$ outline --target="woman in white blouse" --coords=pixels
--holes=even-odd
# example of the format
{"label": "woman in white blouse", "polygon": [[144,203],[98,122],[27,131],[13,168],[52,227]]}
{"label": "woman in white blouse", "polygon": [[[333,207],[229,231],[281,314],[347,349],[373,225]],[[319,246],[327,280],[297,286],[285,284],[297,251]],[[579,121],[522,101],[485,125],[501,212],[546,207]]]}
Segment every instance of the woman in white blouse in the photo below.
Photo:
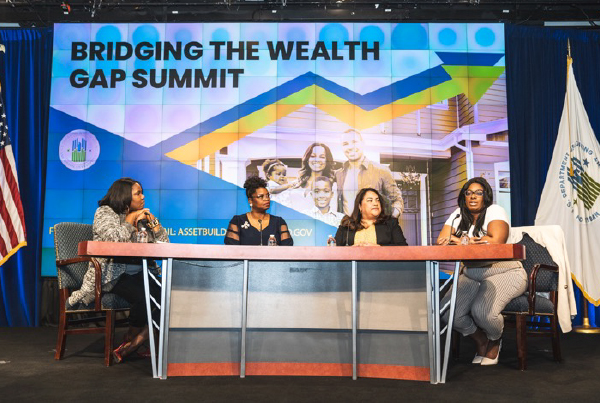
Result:
{"label": "woman in white blouse", "polygon": [[[454,329],[464,335],[472,338],[476,344],[476,355],[472,362],[476,364],[487,365],[497,364],[500,351],[504,322],[501,312],[512,299],[524,293],[527,286],[527,276],[520,261],[501,261],[497,262],[477,262],[466,264],[458,282],[454,324]],[[488,182],[484,178],[478,177],[469,180],[462,188],[458,198],[459,207],[451,215],[446,222],[437,240],[439,245],[460,244],[462,237],[463,243],[476,244],[494,243],[501,244],[507,242],[510,226],[506,212],[501,206],[493,204],[493,192]],[[449,313],[445,315],[446,322]]]}

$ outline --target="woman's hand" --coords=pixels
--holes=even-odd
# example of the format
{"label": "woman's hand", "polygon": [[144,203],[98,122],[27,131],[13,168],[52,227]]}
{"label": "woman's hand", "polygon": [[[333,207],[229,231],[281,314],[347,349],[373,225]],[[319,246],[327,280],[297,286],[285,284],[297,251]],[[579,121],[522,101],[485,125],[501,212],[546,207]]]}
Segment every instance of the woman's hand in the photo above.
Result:
{"label": "woman's hand", "polygon": [[483,237],[473,237],[469,239],[469,244],[487,244],[488,242],[488,240],[482,238],[485,238]]}
{"label": "woman's hand", "polygon": [[454,235],[450,235],[450,237],[439,237],[437,241],[438,246],[439,245],[452,245],[459,244],[460,242],[460,238]]}
{"label": "woman's hand", "polygon": [[148,211],[150,210],[146,208],[144,209],[138,210],[130,212],[126,215],[125,220],[125,221],[129,223],[135,227],[137,227],[137,222],[141,219],[147,214],[151,215],[152,214]]}

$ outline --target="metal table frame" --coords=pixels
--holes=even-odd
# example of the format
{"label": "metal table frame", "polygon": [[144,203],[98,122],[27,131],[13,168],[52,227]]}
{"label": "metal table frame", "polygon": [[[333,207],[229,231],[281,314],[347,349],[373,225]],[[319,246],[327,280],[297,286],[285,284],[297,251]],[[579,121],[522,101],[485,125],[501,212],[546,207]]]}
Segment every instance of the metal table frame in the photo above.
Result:
{"label": "metal table frame", "polygon": [[[440,288],[439,262],[433,261],[425,261],[426,266],[428,315],[428,328],[430,363],[430,384],[445,383],[450,350],[452,329],[458,277],[459,263],[457,262],[453,273]],[[153,378],[167,379],[168,347],[168,335],[170,312],[172,266],[173,258],[163,259],[161,282],[148,269],[147,259],[143,259],[144,282],[148,320],[159,333],[158,347],[158,358],[156,354],[154,332],[150,332],[150,340]],[[352,379],[357,380],[357,340],[358,320],[357,316],[358,304],[358,261],[352,260],[352,301],[351,305],[352,315]],[[246,335],[247,331],[248,301],[249,259],[244,259],[243,265],[242,313],[241,338],[240,377],[245,379],[246,355]],[[161,286],[161,303],[157,301],[149,294],[149,281],[154,281]],[[452,297],[444,307],[440,307],[440,293],[444,292],[449,285],[452,285]],[[156,323],[152,318],[151,311],[152,305],[160,309],[160,323]],[[449,309],[450,311],[448,324],[441,329],[441,316]],[[442,360],[441,345],[441,336],[446,333],[444,353]]]}
{"label": "metal table frame", "polygon": [[[358,290],[357,278],[359,261],[417,261],[424,262],[426,267],[426,287],[428,310],[428,330],[430,361],[430,382],[434,384],[444,383],[446,378],[456,297],[456,291],[459,274],[459,263],[456,263],[452,276],[440,286],[439,262],[506,260],[525,260],[525,247],[517,244],[500,244],[453,246],[395,246],[376,248],[289,247],[263,248],[252,246],[198,245],[193,244],[147,244],[86,241],[79,244],[78,255],[83,256],[116,257],[138,257],[143,259],[144,284],[148,311],[148,323],[159,332],[157,355],[155,351],[156,342],[153,331],[150,332],[151,356],[153,377],[167,379],[169,316],[173,259],[218,260],[244,261],[242,312],[242,344],[240,360],[240,376],[245,377],[249,261],[344,261],[352,263],[352,378],[357,379],[357,332]],[[148,268],[148,259],[162,259],[162,277],[156,278]],[[149,290],[150,280],[161,286],[161,301],[156,301],[150,295]],[[440,295],[453,285],[450,300],[442,307]],[[153,305],[161,310],[159,324],[153,321],[150,313]],[[441,329],[441,318],[449,309],[449,322]],[[445,345],[442,346],[442,335],[445,335]]]}

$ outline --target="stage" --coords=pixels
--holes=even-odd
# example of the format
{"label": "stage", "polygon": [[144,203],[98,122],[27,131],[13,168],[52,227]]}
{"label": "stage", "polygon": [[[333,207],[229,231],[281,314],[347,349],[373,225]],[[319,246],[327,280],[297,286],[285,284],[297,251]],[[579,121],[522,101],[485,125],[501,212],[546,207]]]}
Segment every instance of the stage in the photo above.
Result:
{"label": "stage", "polygon": [[[426,382],[373,379],[360,379],[325,377],[297,377],[257,376],[241,379],[235,376],[217,377],[178,377],[160,381],[152,378],[150,359],[134,358],[106,369],[103,365],[103,338],[99,335],[70,336],[67,341],[65,357],[61,362],[53,359],[57,330],[51,327],[34,328],[3,328],[0,334],[0,395],[3,401],[34,401],[60,398],[65,401],[105,401],[111,398],[124,398],[130,401],[195,401],[199,399],[212,402],[253,401],[325,401],[329,402],[368,401],[423,401],[428,400],[451,401],[538,401],[547,400],[594,401],[598,398],[597,375],[600,368],[599,336],[570,333],[562,335],[561,344],[564,359],[562,363],[553,362],[550,341],[545,338],[528,338],[528,371],[517,371],[517,356],[513,329],[506,329],[499,365],[492,367],[482,367],[469,364],[475,352],[468,340],[461,339],[461,354],[458,362],[450,362],[446,384],[434,386]],[[121,339],[125,329],[119,328],[116,332],[115,340]]]}

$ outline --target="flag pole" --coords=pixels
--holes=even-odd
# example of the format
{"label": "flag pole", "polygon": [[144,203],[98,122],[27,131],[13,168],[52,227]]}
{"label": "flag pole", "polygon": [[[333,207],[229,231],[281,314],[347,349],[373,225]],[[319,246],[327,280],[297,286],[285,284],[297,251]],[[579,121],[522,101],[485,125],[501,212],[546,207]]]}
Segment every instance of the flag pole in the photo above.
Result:
{"label": "flag pole", "polygon": [[568,39],[567,45],[568,49],[567,62],[567,73],[566,80],[567,78],[566,87],[566,101],[567,119],[569,138],[569,148],[568,146],[569,154],[569,161],[570,165],[569,172],[569,176],[572,177],[574,176],[574,172],[573,168],[572,161],[571,149],[570,144],[572,144],[571,137],[570,112],[569,91],[568,86],[569,88],[569,76],[570,68],[572,64],[573,60],[571,54],[570,39]]}
{"label": "flag pole", "polygon": [[572,331],[579,333],[592,334],[596,334],[600,333],[600,328],[596,327],[591,327],[588,314],[588,302],[584,295],[582,290],[582,299],[581,297],[583,308],[583,321],[581,326],[574,326]]}

